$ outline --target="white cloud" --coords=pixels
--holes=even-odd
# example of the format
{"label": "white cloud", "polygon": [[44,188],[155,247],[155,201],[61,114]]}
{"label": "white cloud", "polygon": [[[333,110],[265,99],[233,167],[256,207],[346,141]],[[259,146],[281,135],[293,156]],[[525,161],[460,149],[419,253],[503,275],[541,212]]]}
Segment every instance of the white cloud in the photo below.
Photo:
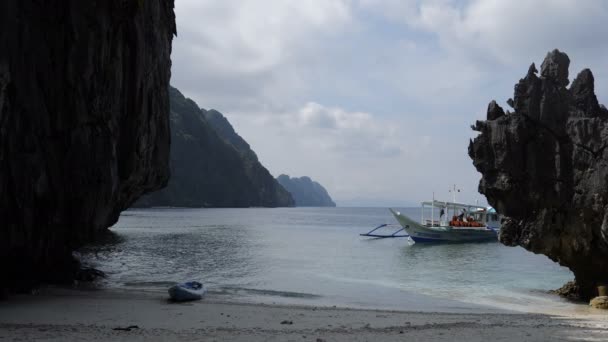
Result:
{"label": "white cloud", "polygon": [[606,46],[599,40],[608,33],[608,26],[604,24],[608,18],[608,2],[601,0],[545,0],[523,1],[499,0],[444,1],[432,0],[405,1],[385,0],[361,0],[364,5],[372,5],[389,19],[400,19],[402,23],[413,29],[422,30],[436,35],[444,48],[457,55],[463,55],[477,63],[489,59],[507,65],[525,63],[536,56],[554,48],[559,48],[566,51],[581,50],[599,50],[605,54]]}
{"label": "white cloud", "polygon": [[307,175],[321,182],[338,199],[366,198],[419,200],[454,183],[462,186],[466,200],[475,201],[478,177],[466,153],[469,137],[474,135],[468,125],[485,116],[486,104],[493,99],[503,102],[512,95],[514,85],[532,62],[540,63],[547,52],[555,47],[568,53],[572,61],[571,78],[584,67],[591,67],[596,77],[596,91],[601,102],[608,100],[608,70],[603,67],[608,54],[608,45],[602,40],[608,33],[608,2],[601,0],[544,0],[524,1],[502,0],[262,0],[213,1],[209,0],[177,0],[176,5],[178,33],[173,52],[173,84],[204,108],[216,108],[225,114],[274,174],[285,172],[295,176]]}
{"label": "white cloud", "polygon": [[[415,115],[400,113],[390,120],[366,112],[348,111],[342,108],[325,106],[314,102],[309,102],[294,110],[281,113],[258,113],[254,115],[234,115],[228,116],[235,128],[250,144],[262,162],[275,176],[284,173],[294,176],[309,176],[324,185],[335,200],[361,199],[367,203],[376,200],[388,200],[395,204],[415,204],[417,200],[429,194],[435,186],[438,192],[449,186],[450,178],[441,179],[446,168],[436,151],[451,153],[445,160],[452,163],[451,171],[458,172],[459,164],[453,162],[453,157],[463,160],[458,153],[451,154],[452,145],[443,145],[443,139],[437,139],[422,120],[417,120]],[[440,180],[422,186],[428,178]],[[466,143],[466,139],[458,143],[462,145]]]}
{"label": "white cloud", "polygon": [[388,18],[400,21],[401,20],[415,20],[418,13],[418,1],[414,0],[359,0],[359,7],[365,11],[369,11],[373,13],[378,13],[387,17]]}
{"label": "white cloud", "polygon": [[315,31],[322,31],[348,20],[350,16],[348,7],[341,1],[334,0],[316,1],[267,1],[261,2],[253,0],[241,1],[181,0],[176,9],[179,25],[177,48],[181,48],[182,37],[190,51],[182,51],[199,59],[203,65],[213,67],[222,72],[243,74],[262,72],[279,64],[291,53],[290,46]]}
{"label": "white cloud", "polygon": [[[293,61],[308,53],[317,44],[318,36],[335,34],[351,20],[351,13],[346,1],[338,0],[297,1],[277,0],[258,1],[254,0],[226,1],[198,0],[179,0],[176,5],[176,14],[178,22],[178,36],[174,41],[173,66],[174,80],[178,79],[183,85],[183,90],[224,108],[262,107],[276,104],[276,97],[288,97],[283,93],[298,88],[299,77]],[[290,84],[286,90],[284,84]]]}
{"label": "white cloud", "polygon": [[237,118],[245,121],[245,125],[257,125],[260,130],[273,131],[277,135],[289,139],[276,147],[283,146],[288,151],[294,144],[304,149],[311,148],[316,154],[320,151],[325,154],[330,154],[333,161],[355,157],[369,159],[377,159],[397,157],[402,153],[405,141],[398,137],[399,128],[396,124],[384,121],[367,112],[350,112],[338,107],[327,107],[321,104],[310,101],[298,109],[282,113],[258,113],[257,115],[245,118]]}

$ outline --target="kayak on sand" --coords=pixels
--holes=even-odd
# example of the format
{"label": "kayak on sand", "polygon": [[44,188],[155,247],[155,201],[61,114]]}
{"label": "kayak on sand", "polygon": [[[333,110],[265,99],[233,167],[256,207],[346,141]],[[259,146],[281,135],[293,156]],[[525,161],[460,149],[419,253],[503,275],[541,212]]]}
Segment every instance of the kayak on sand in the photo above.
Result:
{"label": "kayak on sand", "polygon": [[180,302],[183,301],[187,301],[198,300],[202,298],[206,292],[206,288],[201,283],[194,281],[188,282],[177,284],[169,288],[168,292],[172,300]]}

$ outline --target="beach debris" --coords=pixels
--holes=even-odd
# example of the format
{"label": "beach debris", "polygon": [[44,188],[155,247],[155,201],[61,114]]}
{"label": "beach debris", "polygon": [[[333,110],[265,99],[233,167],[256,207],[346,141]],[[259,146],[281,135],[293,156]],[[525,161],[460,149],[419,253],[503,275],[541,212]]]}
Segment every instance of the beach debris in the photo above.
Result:
{"label": "beach debris", "polygon": [[293,321],[289,320],[283,320],[280,324],[292,325],[293,323]]}
{"label": "beach debris", "polygon": [[593,307],[594,308],[608,310],[608,296],[600,296],[596,297],[591,300],[589,305]]}
{"label": "beach debris", "polygon": [[113,330],[118,331],[131,331],[133,329],[138,329],[140,328],[136,325],[131,325],[127,327],[118,327],[113,329]]}

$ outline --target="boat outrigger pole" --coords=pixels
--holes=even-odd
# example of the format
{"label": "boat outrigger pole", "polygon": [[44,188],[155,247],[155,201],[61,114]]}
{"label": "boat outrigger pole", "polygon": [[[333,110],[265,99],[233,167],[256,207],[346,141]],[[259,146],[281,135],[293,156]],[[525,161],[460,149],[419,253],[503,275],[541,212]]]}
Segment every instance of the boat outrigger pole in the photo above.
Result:
{"label": "boat outrigger pole", "polygon": [[396,231],[391,234],[373,234],[375,231],[381,228],[386,227],[401,227],[397,225],[387,224],[381,224],[367,233],[361,234],[359,235],[361,236],[365,236],[379,238],[391,238],[404,237],[408,237],[410,236],[406,234],[402,234],[396,235],[400,232],[405,230],[406,229],[402,227]]}

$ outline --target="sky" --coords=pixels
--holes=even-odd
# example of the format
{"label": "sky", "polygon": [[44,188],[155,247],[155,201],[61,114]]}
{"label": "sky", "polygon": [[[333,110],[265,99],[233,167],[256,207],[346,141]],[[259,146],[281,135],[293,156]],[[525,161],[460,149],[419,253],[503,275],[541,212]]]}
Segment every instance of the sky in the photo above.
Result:
{"label": "sky", "polygon": [[476,135],[469,127],[477,120],[484,119],[488,103],[494,99],[507,110],[506,100],[513,96],[513,85],[524,77],[532,61],[539,67],[548,51],[558,48],[570,56],[570,81],[585,67],[594,72],[599,103],[608,103],[608,1],[598,0],[280,0],[175,0],[178,35],[173,42],[172,85],[206,109],[216,109],[224,114],[273,175],[308,176],[322,184],[339,206],[410,206],[431,198],[446,200],[453,198],[448,190],[456,184],[458,201],[485,203],[485,198],[476,191],[480,177],[467,153],[468,141]]}

